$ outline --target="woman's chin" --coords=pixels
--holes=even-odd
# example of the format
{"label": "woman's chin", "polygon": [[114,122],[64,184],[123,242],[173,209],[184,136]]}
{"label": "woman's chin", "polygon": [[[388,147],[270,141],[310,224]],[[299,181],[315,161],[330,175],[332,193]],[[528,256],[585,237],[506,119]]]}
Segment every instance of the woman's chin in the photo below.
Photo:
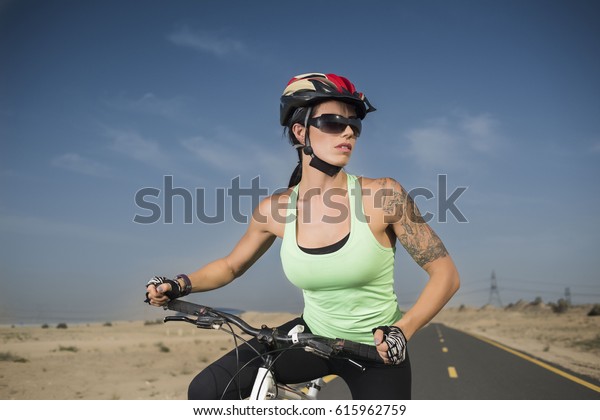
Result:
{"label": "woman's chin", "polygon": [[350,159],[350,154],[346,155],[340,156],[333,156],[325,158],[325,159],[321,158],[321,159],[330,164],[335,166],[344,167],[349,163]]}

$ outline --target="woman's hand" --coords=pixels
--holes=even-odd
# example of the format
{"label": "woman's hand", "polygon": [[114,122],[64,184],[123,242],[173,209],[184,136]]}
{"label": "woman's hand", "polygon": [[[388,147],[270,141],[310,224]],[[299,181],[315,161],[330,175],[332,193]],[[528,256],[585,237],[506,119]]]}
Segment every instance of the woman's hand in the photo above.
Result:
{"label": "woman's hand", "polygon": [[385,364],[390,364],[397,365],[403,362],[406,356],[406,348],[407,342],[404,334],[400,328],[396,326],[381,326],[374,329],[373,330],[375,345],[380,356],[384,361]]}
{"label": "woman's hand", "polygon": [[161,307],[159,306],[164,306],[171,300],[181,296],[181,286],[178,281],[168,279],[164,277],[154,276],[146,285],[147,289],[145,302],[151,305]]}

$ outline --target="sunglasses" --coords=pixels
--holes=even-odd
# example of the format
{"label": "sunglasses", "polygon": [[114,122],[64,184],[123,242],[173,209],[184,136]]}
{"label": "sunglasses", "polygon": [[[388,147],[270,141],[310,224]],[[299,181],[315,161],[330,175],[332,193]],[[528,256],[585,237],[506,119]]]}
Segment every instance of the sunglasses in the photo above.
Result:
{"label": "sunglasses", "polygon": [[325,133],[330,134],[340,134],[344,132],[347,126],[350,126],[356,137],[359,137],[362,129],[362,123],[360,119],[355,117],[353,118],[348,118],[335,114],[324,114],[318,117],[308,119],[308,124],[313,126]]}

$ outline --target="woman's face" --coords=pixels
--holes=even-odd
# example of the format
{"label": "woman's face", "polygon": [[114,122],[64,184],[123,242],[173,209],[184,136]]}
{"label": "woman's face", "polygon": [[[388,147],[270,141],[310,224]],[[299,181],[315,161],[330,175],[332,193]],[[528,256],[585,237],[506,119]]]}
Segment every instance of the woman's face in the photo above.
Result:
{"label": "woman's face", "polygon": [[[310,142],[314,152],[319,158],[333,165],[343,167],[348,163],[351,155],[356,143],[357,135],[349,125],[345,127],[344,132],[333,134],[327,133],[314,126],[310,125],[309,131]],[[322,115],[327,114],[338,115],[345,118],[356,118],[357,115],[354,107],[343,102],[333,101],[328,101],[317,105],[313,111],[312,118],[316,118]],[[301,142],[304,143],[303,136],[305,132],[301,130],[302,134]]]}

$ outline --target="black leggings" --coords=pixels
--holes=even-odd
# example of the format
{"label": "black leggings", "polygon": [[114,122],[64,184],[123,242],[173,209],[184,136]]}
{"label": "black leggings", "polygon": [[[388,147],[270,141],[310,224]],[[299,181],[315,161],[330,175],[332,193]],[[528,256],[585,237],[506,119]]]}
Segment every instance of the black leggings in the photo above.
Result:
{"label": "black leggings", "polygon": [[[405,400],[411,398],[411,368],[407,352],[406,360],[399,365],[368,365],[363,372],[348,361],[339,359],[325,359],[299,348],[286,351],[276,359],[273,370],[277,381],[290,384],[306,382],[331,374],[341,377],[349,387],[353,399],[390,400]],[[188,399],[236,399],[249,397],[261,361],[256,352],[243,343],[238,349],[230,352],[199,373],[188,386]],[[283,331],[288,331],[296,325],[303,324],[306,332],[311,333],[301,317],[278,327]],[[254,358],[255,360],[248,366],[228,385],[238,369]],[[256,349],[262,348],[255,338],[248,342]]]}

